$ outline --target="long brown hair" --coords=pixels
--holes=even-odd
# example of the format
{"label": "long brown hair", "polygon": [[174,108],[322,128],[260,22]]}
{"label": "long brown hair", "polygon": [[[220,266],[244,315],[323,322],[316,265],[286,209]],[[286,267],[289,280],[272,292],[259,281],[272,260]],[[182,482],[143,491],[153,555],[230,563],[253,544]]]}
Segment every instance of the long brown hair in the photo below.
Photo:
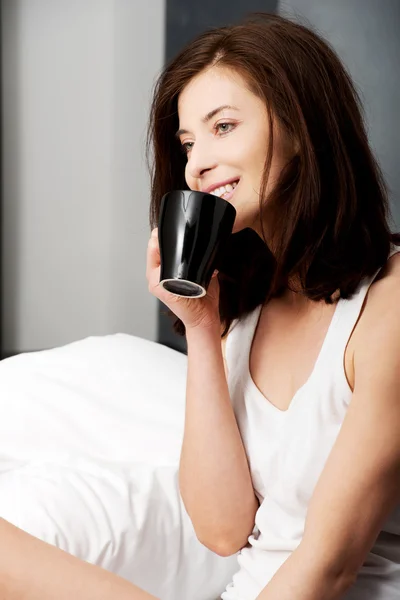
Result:
{"label": "long brown hair", "polygon": [[[273,237],[264,242],[254,230],[247,228],[232,235],[219,266],[220,314],[225,336],[233,320],[248,313],[261,303],[282,293],[294,276],[300,281],[302,293],[311,300],[332,303],[332,295],[339,289],[341,298],[350,298],[363,278],[370,276],[387,261],[391,243],[400,243],[400,235],[391,233],[389,224],[391,217],[385,184],[379,167],[369,147],[360,99],[348,73],[331,47],[309,28],[277,15],[256,13],[240,24],[207,31],[186,46],[165,68],[156,84],[149,123],[147,152],[151,174],[150,227],[155,228],[158,223],[161,197],[171,189],[188,189],[184,175],[186,159],[174,134],[179,127],[177,105],[179,95],[192,78],[213,64],[233,69],[244,77],[251,91],[266,102],[271,132],[260,194],[260,217],[273,223]],[[296,152],[283,170],[266,203],[265,192],[271,164],[273,143],[272,117],[277,119],[290,139],[296,142]],[[184,336],[184,324],[175,317],[174,330]]]}

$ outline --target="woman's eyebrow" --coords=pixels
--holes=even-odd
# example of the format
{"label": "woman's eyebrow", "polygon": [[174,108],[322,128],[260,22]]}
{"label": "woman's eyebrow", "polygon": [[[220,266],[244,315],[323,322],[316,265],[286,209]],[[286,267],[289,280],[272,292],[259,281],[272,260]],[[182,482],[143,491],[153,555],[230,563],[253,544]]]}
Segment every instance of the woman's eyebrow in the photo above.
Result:
{"label": "woman's eyebrow", "polygon": [[[238,110],[240,109],[236,107],[231,105],[223,105],[221,106],[216,108],[212,110],[203,117],[202,120],[203,123],[206,123],[211,119],[217,114],[223,110],[226,109]],[[178,138],[183,134],[190,133],[188,130],[182,129],[180,129],[176,132],[175,137]]]}

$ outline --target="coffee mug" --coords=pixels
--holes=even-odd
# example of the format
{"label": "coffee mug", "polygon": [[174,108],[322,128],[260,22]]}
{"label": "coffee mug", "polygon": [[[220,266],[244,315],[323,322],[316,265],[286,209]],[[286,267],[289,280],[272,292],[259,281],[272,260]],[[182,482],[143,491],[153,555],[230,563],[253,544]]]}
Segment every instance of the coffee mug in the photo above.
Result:
{"label": "coffee mug", "polygon": [[236,216],[236,210],[229,202],[212,194],[188,190],[175,190],[167,193],[163,196],[161,203],[158,230],[161,266],[160,271],[160,285],[168,291],[178,296],[194,298],[199,298],[205,295],[214,271],[217,267],[225,243],[231,234]]}

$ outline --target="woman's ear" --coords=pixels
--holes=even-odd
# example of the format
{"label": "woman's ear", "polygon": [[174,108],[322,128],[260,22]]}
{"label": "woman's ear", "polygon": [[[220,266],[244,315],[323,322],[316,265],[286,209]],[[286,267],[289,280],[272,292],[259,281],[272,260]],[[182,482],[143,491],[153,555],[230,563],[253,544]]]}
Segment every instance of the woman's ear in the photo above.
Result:
{"label": "woman's ear", "polygon": [[300,148],[300,144],[298,139],[293,132],[289,132],[281,123],[274,119],[274,145],[276,139],[281,149],[281,153],[286,160],[289,161],[295,156],[299,154]]}
{"label": "woman's ear", "polygon": [[298,155],[300,150],[300,144],[297,138],[295,138],[292,142],[292,146],[293,152],[292,157]]}

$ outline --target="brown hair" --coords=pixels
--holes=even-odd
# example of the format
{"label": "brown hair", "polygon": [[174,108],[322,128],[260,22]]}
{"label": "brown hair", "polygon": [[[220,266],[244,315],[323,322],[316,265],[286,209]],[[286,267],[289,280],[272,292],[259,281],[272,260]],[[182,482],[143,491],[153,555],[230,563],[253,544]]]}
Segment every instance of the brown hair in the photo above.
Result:
{"label": "brown hair", "polygon": [[[244,77],[251,91],[264,100],[268,113],[271,133],[260,195],[260,216],[273,223],[273,238],[268,240],[270,247],[249,227],[232,235],[219,268],[220,298],[220,314],[225,336],[233,320],[248,313],[261,303],[282,293],[294,276],[299,279],[303,294],[313,301],[324,300],[331,304],[334,292],[339,289],[341,298],[350,298],[363,278],[370,276],[387,261],[391,242],[400,244],[400,235],[391,233],[389,226],[390,214],[386,188],[380,169],[369,147],[360,99],[348,73],[331,47],[309,28],[277,15],[256,13],[240,24],[207,31],[190,43],[165,68],[156,84],[149,125],[147,151],[152,150],[150,228],[157,227],[162,196],[171,189],[188,189],[184,174],[186,159],[174,134],[178,128],[177,97],[192,78],[213,64],[233,69]],[[265,194],[272,157],[272,121],[274,115],[290,139],[296,140],[296,153],[283,170],[266,203]],[[184,324],[175,317],[174,330],[184,336]]]}

